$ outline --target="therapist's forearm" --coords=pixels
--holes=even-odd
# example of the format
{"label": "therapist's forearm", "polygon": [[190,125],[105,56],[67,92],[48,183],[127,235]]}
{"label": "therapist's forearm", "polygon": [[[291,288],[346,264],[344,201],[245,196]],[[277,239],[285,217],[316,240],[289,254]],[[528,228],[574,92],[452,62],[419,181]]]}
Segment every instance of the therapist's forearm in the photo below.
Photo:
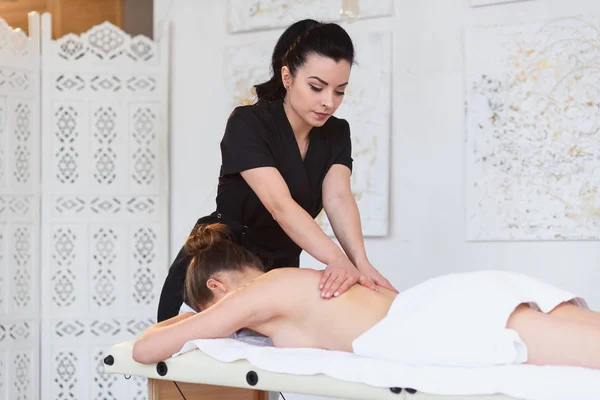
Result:
{"label": "therapist's forearm", "polygon": [[290,238],[300,247],[316,259],[326,265],[330,263],[337,258],[345,255],[342,251],[323,231],[309,214],[291,198],[288,200],[284,200],[272,213],[274,218]]}
{"label": "therapist's forearm", "polygon": [[325,210],[336,237],[350,260],[355,266],[359,267],[364,263],[368,263],[363,237],[359,211],[355,200],[351,193],[338,197],[326,202]]}

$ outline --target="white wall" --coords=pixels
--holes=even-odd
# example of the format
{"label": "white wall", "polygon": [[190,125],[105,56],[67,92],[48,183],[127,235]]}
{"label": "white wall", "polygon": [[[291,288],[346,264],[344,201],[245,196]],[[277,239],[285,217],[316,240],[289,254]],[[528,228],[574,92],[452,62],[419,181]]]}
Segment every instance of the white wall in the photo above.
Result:
{"label": "white wall", "polygon": [[[600,2],[596,0],[539,0],[473,9],[467,6],[467,0],[397,0],[395,4],[395,16],[343,25],[351,34],[363,31],[390,30],[394,32],[394,43],[391,199],[391,235],[385,239],[366,239],[367,250],[372,263],[400,289],[442,273],[483,269],[501,269],[521,271],[586,296],[593,308],[600,309],[600,242],[521,242],[465,243],[464,152],[465,127],[463,81],[463,27],[473,21],[484,23],[523,22],[544,17],[594,13],[600,15]],[[220,160],[219,144],[230,109],[225,106],[223,50],[225,46],[242,44],[265,38],[276,39],[281,31],[258,32],[241,35],[229,35],[226,31],[226,2],[203,0],[155,0],[155,24],[167,17],[173,24],[171,168],[171,255],[178,251],[197,218],[213,211]],[[320,267],[309,257],[303,256],[303,266]]]}
{"label": "white wall", "polygon": [[[440,273],[492,268],[518,270],[588,296],[593,307],[600,308],[600,242],[517,242],[465,243],[464,195],[464,114],[462,34],[464,25],[472,21],[502,23],[581,13],[600,13],[600,3],[595,0],[539,0],[473,9],[467,7],[464,0],[406,0],[395,2],[395,17],[367,20],[344,25],[352,33],[374,30],[392,30],[394,34],[393,112],[391,194],[391,234],[388,238],[366,240],[367,250],[372,262],[401,289]],[[158,25],[167,14],[173,25],[173,39],[171,123],[171,253],[176,253],[198,217],[213,211],[220,161],[219,144],[229,112],[224,91],[224,47],[269,38],[275,40],[281,31],[258,32],[241,35],[229,35],[226,31],[226,3],[192,0],[155,0],[155,20]],[[303,266],[318,266],[309,256],[303,256]]]}

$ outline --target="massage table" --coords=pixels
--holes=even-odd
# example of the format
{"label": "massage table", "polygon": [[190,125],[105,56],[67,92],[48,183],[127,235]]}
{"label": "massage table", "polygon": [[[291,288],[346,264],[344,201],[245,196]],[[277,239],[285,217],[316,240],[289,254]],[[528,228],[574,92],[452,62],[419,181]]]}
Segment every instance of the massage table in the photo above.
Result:
{"label": "massage table", "polygon": [[[149,400],[172,400],[185,398],[177,391],[181,389],[187,400],[215,398],[228,398],[262,400],[267,400],[267,391],[313,395],[349,399],[432,400],[451,400],[460,399],[483,400],[514,400],[520,398],[498,393],[476,394],[463,395],[459,394],[431,394],[409,387],[377,387],[358,382],[345,381],[323,374],[292,374],[275,372],[260,368],[246,359],[221,361],[197,348],[190,350],[157,364],[145,365],[135,362],[132,357],[133,342],[123,342],[113,346],[108,350],[104,359],[104,369],[106,373],[124,375],[124,379],[130,376],[148,377],[149,381]],[[569,390],[561,391],[562,384],[552,387],[551,375],[545,376],[533,377],[533,386],[528,389],[529,398],[537,398],[531,393],[547,390],[547,395],[540,392],[538,398],[562,398],[571,400],[582,399],[600,399],[600,389],[582,393],[574,393],[573,397],[568,396]],[[590,382],[600,387],[600,371],[583,370],[589,374],[582,383]],[[222,391],[218,396],[215,391],[218,386],[231,388],[232,392]],[[170,388],[170,395],[165,395],[165,387]],[[233,339],[225,339],[225,346],[229,343]],[[181,383],[177,389],[172,382]],[[474,381],[480,378],[473,374]],[[581,383],[573,381],[574,386]],[[223,347],[217,351],[223,353]]]}

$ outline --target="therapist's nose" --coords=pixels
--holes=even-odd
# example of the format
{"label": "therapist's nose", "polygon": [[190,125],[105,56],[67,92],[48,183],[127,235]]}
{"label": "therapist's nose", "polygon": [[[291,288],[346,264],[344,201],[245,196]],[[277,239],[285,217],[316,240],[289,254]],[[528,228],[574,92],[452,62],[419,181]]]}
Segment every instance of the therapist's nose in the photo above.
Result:
{"label": "therapist's nose", "polygon": [[326,109],[328,110],[333,108],[334,104],[334,97],[333,99],[334,94],[332,92],[328,91],[322,91],[326,93],[324,93],[322,99],[322,106]]}

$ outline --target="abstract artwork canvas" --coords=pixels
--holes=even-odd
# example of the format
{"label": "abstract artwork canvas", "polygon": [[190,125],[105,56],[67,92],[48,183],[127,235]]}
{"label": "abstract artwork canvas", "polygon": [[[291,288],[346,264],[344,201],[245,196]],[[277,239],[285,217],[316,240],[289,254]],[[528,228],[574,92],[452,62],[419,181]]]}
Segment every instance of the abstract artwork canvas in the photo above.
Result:
{"label": "abstract artwork canvas", "polygon": [[600,19],[573,17],[527,24],[471,27],[466,34],[467,105],[466,180],[467,210],[467,236],[469,240],[579,240],[600,239],[600,48]]}
{"label": "abstract artwork canvas", "polygon": [[231,33],[244,32],[258,30],[264,30],[285,27],[303,18],[311,18],[321,21],[334,22],[344,20],[354,20],[358,19],[389,16],[393,15],[393,4],[392,0],[333,0],[229,0],[227,29]]}
{"label": "abstract artwork canvas", "polygon": [[[388,232],[389,160],[389,147],[391,123],[391,33],[369,33],[363,36],[354,37],[358,65],[354,66],[351,73],[350,83],[343,101],[334,116],[348,120],[351,129],[354,165],[352,175],[352,189],[361,214],[363,232],[364,236],[385,236]],[[226,77],[226,92],[231,94],[230,108],[240,105],[254,103],[256,95],[252,86],[270,79],[269,62],[274,42],[271,41],[229,48],[226,54],[225,65],[229,66]],[[316,220],[328,235],[334,234],[324,212]]]}
{"label": "abstract artwork canvas", "polygon": [[471,7],[475,7],[493,5],[506,3],[510,3],[526,1],[535,1],[533,0],[471,0],[470,3]]}

